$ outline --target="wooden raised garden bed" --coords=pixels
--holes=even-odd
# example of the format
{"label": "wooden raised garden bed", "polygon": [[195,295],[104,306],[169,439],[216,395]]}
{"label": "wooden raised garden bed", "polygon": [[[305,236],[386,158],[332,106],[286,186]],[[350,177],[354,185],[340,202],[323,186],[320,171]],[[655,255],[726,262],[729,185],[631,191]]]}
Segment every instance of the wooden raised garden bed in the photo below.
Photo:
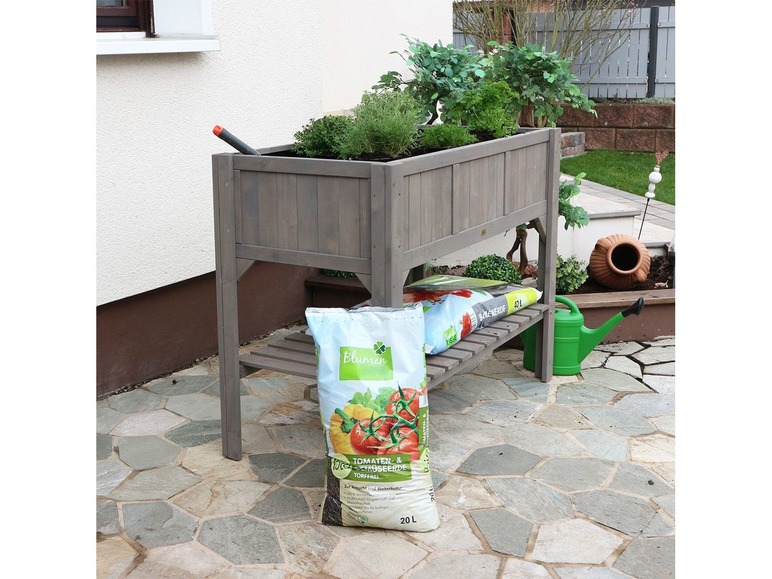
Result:
{"label": "wooden raised garden bed", "polygon": [[475,332],[441,355],[426,357],[430,387],[473,365],[481,357],[532,325],[537,324],[536,376],[547,382],[552,376],[553,325],[560,141],[560,129],[534,129],[504,138],[387,162],[329,160],[292,157],[289,145],[261,150],[259,156],[226,153],[213,155],[217,298],[223,455],[238,461],[241,457],[240,377],[261,367],[306,376],[315,376],[312,342],[308,336],[290,336],[246,355],[239,356],[237,280],[252,261],[267,261],[355,272],[371,294],[373,306],[402,307],[402,288],[410,271],[443,256],[535,219],[539,236],[539,288],[543,293],[541,302],[506,318],[488,332]]}

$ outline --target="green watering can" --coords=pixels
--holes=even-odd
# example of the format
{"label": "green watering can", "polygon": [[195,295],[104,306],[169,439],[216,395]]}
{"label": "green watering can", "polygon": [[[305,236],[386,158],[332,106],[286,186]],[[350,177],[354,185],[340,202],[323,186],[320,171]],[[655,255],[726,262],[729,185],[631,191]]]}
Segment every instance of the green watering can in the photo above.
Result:
{"label": "green watering can", "polygon": [[[570,309],[556,308],[554,319],[554,345],[553,374],[562,376],[578,374],[581,370],[581,362],[606,335],[627,316],[631,314],[639,315],[644,306],[644,300],[641,296],[636,302],[621,312],[615,315],[599,327],[595,329],[585,328],[584,323],[584,317],[574,302],[562,296],[556,296],[555,301],[566,305]],[[535,355],[536,327],[532,326],[521,333],[524,346],[524,355],[523,364],[526,369],[534,372],[535,364]]]}

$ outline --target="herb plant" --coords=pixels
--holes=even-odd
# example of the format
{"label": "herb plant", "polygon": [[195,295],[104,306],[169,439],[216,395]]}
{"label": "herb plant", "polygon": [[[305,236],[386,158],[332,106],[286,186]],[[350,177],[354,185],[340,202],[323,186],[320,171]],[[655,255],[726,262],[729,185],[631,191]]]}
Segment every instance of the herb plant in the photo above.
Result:
{"label": "herb plant", "polygon": [[293,151],[302,156],[317,158],[343,158],[342,150],[353,121],[351,117],[330,115],[315,119],[313,119],[294,135],[295,141]]}
{"label": "herb plant", "polygon": [[444,121],[459,122],[468,128],[470,132],[484,138],[499,138],[511,135],[517,131],[518,95],[503,81],[496,82],[484,82],[474,87],[463,91],[459,91],[449,96],[442,116]]}
{"label": "herb plant", "polygon": [[354,118],[342,148],[344,158],[362,158],[366,156],[382,156],[390,158],[396,158],[409,152],[414,146],[418,136],[421,108],[419,104],[409,93],[391,90],[383,90],[372,92],[365,92],[360,103],[354,109]]}
{"label": "herb plant", "polygon": [[460,125],[450,124],[427,125],[422,131],[419,141],[422,146],[427,149],[432,149],[451,148],[473,143],[478,140],[467,128]]}

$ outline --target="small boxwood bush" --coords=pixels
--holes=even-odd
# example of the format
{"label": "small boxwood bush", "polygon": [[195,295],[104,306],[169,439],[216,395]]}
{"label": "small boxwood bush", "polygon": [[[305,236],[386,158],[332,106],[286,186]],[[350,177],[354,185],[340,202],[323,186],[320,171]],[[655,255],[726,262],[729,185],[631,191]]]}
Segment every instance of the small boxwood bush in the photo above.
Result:
{"label": "small boxwood bush", "polygon": [[493,254],[477,257],[470,262],[463,275],[465,277],[494,280],[510,283],[518,284],[522,282],[522,277],[517,267],[510,261],[504,257]]}
{"label": "small boxwood bush", "polygon": [[565,259],[559,255],[556,256],[556,294],[571,294],[583,284],[588,279],[587,264],[574,256]]}

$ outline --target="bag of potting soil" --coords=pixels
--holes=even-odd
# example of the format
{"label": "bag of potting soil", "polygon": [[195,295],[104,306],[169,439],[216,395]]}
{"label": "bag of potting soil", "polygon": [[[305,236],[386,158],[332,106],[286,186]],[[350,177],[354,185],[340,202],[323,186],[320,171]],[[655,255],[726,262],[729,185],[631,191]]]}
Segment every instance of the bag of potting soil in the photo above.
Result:
{"label": "bag of potting soil", "polygon": [[429,465],[427,384],[424,345],[424,319],[422,307],[418,304],[403,308],[363,307],[349,310],[341,308],[306,308],[306,319],[316,348],[319,408],[326,439],[325,495],[318,516],[319,522],[330,525],[385,528],[409,531],[429,531],[438,527],[439,519]]}
{"label": "bag of potting soil", "polygon": [[420,302],[424,308],[425,326],[425,337],[428,354],[437,354],[444,351],[471,333],[538,301],[543,293],[534,288],[490,280],[452,276],[436,275],[406,286],[402,300],[407,304]]}

